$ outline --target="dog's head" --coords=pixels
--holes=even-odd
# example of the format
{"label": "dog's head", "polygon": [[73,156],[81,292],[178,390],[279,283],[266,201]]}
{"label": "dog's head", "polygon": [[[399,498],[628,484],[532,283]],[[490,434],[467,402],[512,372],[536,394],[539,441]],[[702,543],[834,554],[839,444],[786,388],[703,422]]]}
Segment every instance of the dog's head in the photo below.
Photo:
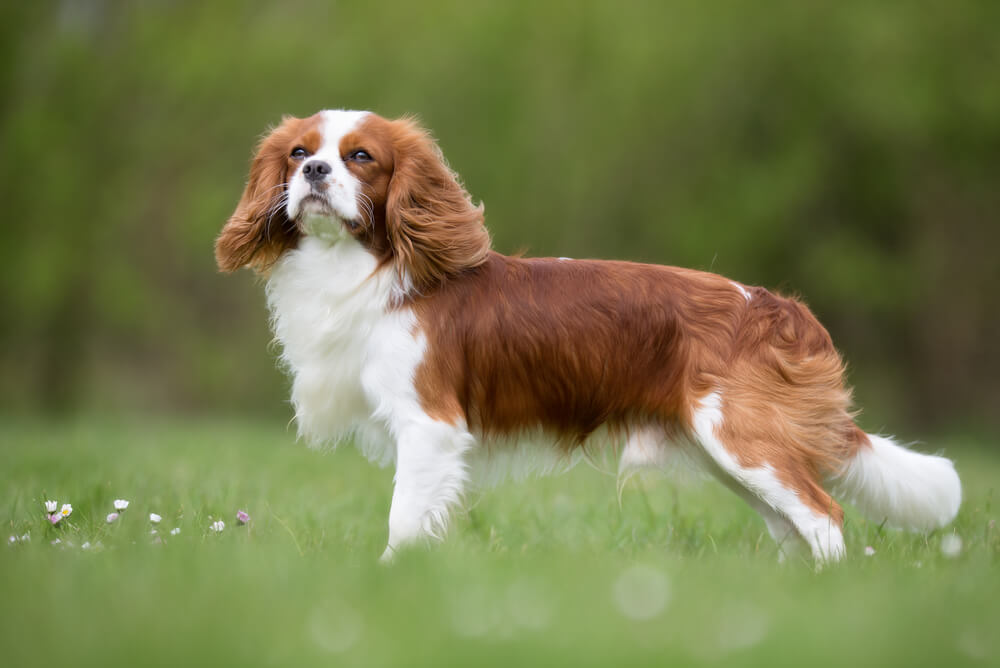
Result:
{"label": "dog's head", "polygon": [[388,120],[369,112],[326,110],[304,119],[288,117],[262,140],[254,157],[246,190],[216,242],[216,258],[221,271],[233,271],[245,265],[263,273],[286,251],[295,247],[301,235],[316,236],[334,243],[352,239],[362,244],[383,263],[393,263],[404,283],[422,292],[447,278],[484,262],[490,246],[489,236],[484,226],[482,205],[475,207],[429,135],[411,119]]}

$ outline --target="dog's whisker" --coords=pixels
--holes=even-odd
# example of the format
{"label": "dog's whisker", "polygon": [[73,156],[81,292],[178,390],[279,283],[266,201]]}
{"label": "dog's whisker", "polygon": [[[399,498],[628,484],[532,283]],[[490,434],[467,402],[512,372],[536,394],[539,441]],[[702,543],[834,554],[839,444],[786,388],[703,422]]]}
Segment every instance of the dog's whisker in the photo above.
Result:
{"label": "dog's whisker", "polygon": [[265,234],[265,239],[270,240],[271,236],[271,227],[273,219],[288,201],[288,193],[287,190],[274,199],[265,213],[266,216],[264,234]]}
{"label": "dog's whisker", "polygon": [[374,223],[374,206],[373,202],[369,196],[363,192],[359,192],[358,196],[360,200],[360,205],[363,210],[362,213],[367,215],[361,220],[365,227],[371,227]]}

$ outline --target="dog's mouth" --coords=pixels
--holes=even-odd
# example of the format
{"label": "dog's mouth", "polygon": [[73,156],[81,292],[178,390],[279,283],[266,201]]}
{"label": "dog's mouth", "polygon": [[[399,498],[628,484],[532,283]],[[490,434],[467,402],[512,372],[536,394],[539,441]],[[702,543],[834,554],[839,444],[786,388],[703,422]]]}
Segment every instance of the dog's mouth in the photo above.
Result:
{"label": "dog's mouth", "polygon": [[322,216],[337,217],[327,198],[315,192],[310,192],[301,199],[299,205],[299,218],[310,216]]}
{"label": "dog's mouth", "polygon": [[358,222],[345,218],[332,207],[326,197],[319,193],[311,192],[303,197],[300,201],[295,221],[304,233],[321,237],[339,237],[343,229],[352,230],[358,228]]}

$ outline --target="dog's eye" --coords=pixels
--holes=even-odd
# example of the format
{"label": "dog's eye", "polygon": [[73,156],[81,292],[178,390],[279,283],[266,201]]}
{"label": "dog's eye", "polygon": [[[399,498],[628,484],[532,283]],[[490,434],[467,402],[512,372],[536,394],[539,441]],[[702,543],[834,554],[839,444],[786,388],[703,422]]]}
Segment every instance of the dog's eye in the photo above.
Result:
{"label": "dog's eye", "polygon": [[370,154],[366,151],[362,149],[358,149],[349,153],[347,157],[348,160],[360,162],[369,162],[374,161]]}
{"label": "dog's eye", "polygon": [[297,159],[303,159],[309,156],[309,152],[302,147],[296,147],[290,152],[290,157]]}

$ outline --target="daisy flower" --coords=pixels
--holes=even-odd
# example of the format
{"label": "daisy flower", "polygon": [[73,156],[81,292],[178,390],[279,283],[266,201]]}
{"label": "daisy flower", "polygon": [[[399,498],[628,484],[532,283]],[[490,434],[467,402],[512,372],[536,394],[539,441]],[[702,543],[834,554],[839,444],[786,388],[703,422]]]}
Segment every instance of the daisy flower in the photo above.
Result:
{"label": "daisy flower", "polygon": [[54,500],[46,500],[44,505],[48,514],[56,513],[58,506],[58,502]]}
{"label": "daisy flower", "polygon": [[155,524],[159,523],[161,521],[162,517],[159,515],[155,513],[150,513],[149,517],[149,521]]}
{"label": "daisy flower", "polygon": [[113,503],[114,507],[116,511],[121,512],[127,509],[129,505],[129,501],[122,499],[116,499]]}
{"label": "daisy flower", "polygon": [[242,525],[246,524],[250,521],[250,517],[248,513],[242,510],[239,510],[236,515],[238,523]]}
{"label": "daisy flower", "polygon": [[210,525],[210,530],[217,533],[222,532],[225,528],[225,523],[221,520],[217,520]]}
{"label": "daisy flower", "polygon": [[106,518],[106,522],[110,524],[111,523],[115,521],[119,518],[119,513],[115,512],[111,512],[113,513],[108,514]]}
{"label": "daisy flower", "polygon": [[68,504],[63,504],[58,514],[63,518],[67,517],[71,515],[73,511],[72,505],[67,503]]}
{"label": "daisy flower", "polygon": [[179,527],[175,527],[168,533],[173,536],[178,535],[181,531]]}

